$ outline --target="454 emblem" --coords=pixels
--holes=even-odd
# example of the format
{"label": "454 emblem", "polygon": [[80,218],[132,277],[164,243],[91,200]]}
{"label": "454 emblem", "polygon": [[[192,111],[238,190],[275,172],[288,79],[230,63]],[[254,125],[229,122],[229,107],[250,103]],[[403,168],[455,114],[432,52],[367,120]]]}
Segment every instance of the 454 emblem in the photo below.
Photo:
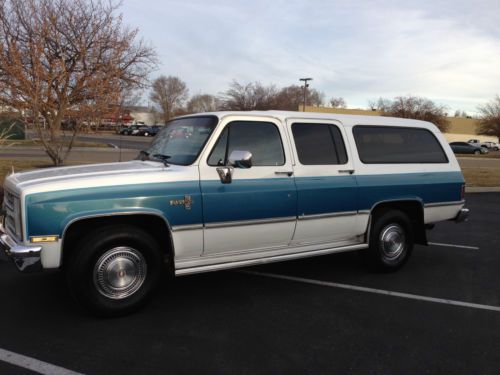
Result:
{"label": "454 emblem", "polygon": [[186,195],[185,194],[184,199],[178,199],[170,200],[170,205],[173,206],[178,206],[183,205],[186,210],[190,210],[192,206],[193,202],[194,203],[192,198],[190,195]]}

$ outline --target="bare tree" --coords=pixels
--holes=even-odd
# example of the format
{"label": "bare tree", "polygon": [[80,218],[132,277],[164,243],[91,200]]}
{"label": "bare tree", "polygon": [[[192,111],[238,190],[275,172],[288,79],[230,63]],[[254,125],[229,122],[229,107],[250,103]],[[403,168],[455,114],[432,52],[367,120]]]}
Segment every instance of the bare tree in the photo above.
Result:
{"label": "bare tree", "polygon": [[[303,94],[303,87],[296,85],[292,85],[283,88],[279,91],[276,98],[276,102],[275,109],[297,111],[302,104],[304,99]],[[322,106],[324,99],[324,94],[320,92],[313,88],[308,88],[306,98],[306,105],[311,106]]]}
{"label": "bare tree", "polygon": [[[138,30],[124,26],[121,15],[117,13],[120,3],[110,0],[0,0],[0,105],[5,105],[18,111],[32,122],[46,152],[56,166],[62,164],[71,150],[75,137],[84,121],[88,121],[113,103],[119,102],[119,94],[124,87],[138,87],[144,85],[148,75],[155,65],[155,51],[138,38]],[[69,143],[61,133],[61,122],[70,117],[74,123]]]}
{"label": "bare tree", "polygon": [[[222,102],[222,108],[228,110],[291,110],[296,111],[303,102],[303,89],[301,86],[293,85],[279,89],[274,85],[265,86],[259,82],[245,84],[241,84],[234,80],[227,91],[223,93]],[[323,102],[324,94],[314,89],[307,89],[306,105],[320,106]]]}
{"label": "bare tree", "polygon": [[427,121],[434,123],[440,130],[444,132],[448,129],[450,124],[447,118],[446,107],[444,106],[437,105],[429,99],[413,96],[408,96],[404,97],[400,96],[391,100],[383,98],[379,98],[377,104],[377,109],[382,112],[382,116],[390,116],[395,117],[415,119]]}
{"label": "bare tree", "polygon": [[188,101],[187,108],[187,112],[191,113],[210,112],[219,110],[220,105],[219,101],[215,96],[208,94],[199,94],[194,96]]}
{"label": "bare tree", "polygon": [[495,136],[498,138],[498,142],[500,142],[500,96],[497,95],[492,101],[481,106],[478,109],[480,116],[480,125],[478,129],[478,134],[488,135],[491,136]]}
{"label": "bare tree", "polygon": [[172,76],[161,76],[154,80],[152,86],[152,90],[150,94],[150,99],[162,109],[164,123],[168,122],[173,116],[174,112],[181,110],[188,96],[189,91],[185,83],[180,78]]}
{"label": "bare tree", "polygon": [[343,97],[332,97],[330,100],[330,105],[334,108],[347,108],[347,105]]}
{"label": "bare tree", "polygon": [[224,92],[221,101],[222,109],[229,110],[238,110],[242,111],[249,110],[265,110],[272,109],[274,105],[274,102],[277,92],[275,85],[265,86],[258,82],[245,84],[241,84],[235,80],[230,85],[229,89]]}

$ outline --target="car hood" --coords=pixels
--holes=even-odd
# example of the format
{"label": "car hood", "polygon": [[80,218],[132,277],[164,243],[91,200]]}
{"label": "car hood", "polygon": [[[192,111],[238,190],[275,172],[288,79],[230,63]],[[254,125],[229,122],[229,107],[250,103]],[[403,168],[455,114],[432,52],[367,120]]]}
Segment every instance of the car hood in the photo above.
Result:
{"label": "car hood", "polygon": [[102,186],[109,186],[139,183],[170,181],[175,180],[176,173],[164,173],[167,172],[180,172],[187,167],[177,166],[165,166],[162,162],[143,161],[136,160],[127,162],[99,164],[41,169],[31,171],[11,174],[5,181],[5,187],[10,190],[19,194],[24,193],[82,188]]}

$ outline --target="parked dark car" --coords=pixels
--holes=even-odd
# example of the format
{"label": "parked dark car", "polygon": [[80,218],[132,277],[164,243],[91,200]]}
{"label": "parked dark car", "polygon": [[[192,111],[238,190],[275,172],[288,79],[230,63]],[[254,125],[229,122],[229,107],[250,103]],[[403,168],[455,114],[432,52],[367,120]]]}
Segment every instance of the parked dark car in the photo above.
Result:
{"label": "parked dark car", "polygon": [[135,134],[134,132],[133,135],[140,136],[153,136],[158,132],[154,133],[155,131],[152,127],[148,126],[139,126],[138,130]]}
{"label": "parked dark car", "polygon": [[150,126],[150,132],[151,130],[150,136],[156,136],[157,133],[161,130],[161,126],[157,125],[152,125],[154,126]]}
{"label": "parked dark car", "polygon": [[476,155],[488,153],[488,149],[483,147],[475,146],[469,143],[465,142],[451,142],[450,145],[454,153],[463,154],[476,154]]}
{"label": "parked dark car", "polygon": [[136,135],[139,130],[139,126],[137,125],[130,125],[132,126],[128,126],[121,129],[119,134],[126,135]]}

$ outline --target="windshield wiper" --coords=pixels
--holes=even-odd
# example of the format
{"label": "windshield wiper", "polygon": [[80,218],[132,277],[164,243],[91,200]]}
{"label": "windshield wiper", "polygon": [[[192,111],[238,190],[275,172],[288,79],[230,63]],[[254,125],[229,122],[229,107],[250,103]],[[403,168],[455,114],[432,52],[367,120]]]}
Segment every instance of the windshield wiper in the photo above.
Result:
{"label": "windshield wiper", "polygon": [[166,161],[172,157],[169,155],[158,154],[154,154],[153,157],[162,161],[163,161],[164,165],[168,167],[170,165]]}

